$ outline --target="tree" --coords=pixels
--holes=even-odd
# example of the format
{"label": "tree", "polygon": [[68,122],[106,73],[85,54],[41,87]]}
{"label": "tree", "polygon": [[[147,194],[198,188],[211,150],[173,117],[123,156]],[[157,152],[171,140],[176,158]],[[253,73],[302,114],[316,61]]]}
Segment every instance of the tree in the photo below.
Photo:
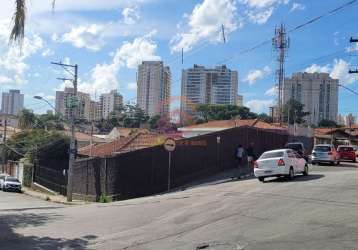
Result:
{"label": "tree", "polygon": [[40,128],[48,130],[64,130],[64,122],[59,115],[47,114],[42,114],[38,116],[37,115],[37,120],[39,121],[37,125],[37,128]]}
{"label": "tree", "polygon": [[19,128],[24,129],[28,129],[32,128],[35,123],[36,119],[36,117],[32,110],[24,109],[19,113]]}
{"label": "tree", "polygon": [[284,121],[290,122],[288,123],[291,124],[295,124],[293,123],[301,124],[305,122],[304,118],[311,113],[307,112],[305,112],[304,109],[304,105],[298,101],[294,99],[290,99],[284,106],[283,104],[283,115]]}
{"label": "tree", "polygon": [[[15,12],[14,12],[12,20],[13,20],[13,24],[10,35],[10,41],[13,42],[18,42],[21,46],[25,35],[25,24],[27,15],[26,10],[26,0],[15,0]],[[52,0],[52,8],[54,9],[56,0]]]}
{"label": "tree", "polygon": [[228,120],[236,118],[245,119],[253,119],[257,118],[257,114],[250,112],[250,109],[246,107],[241,107],[234,105],[216,105],[204,104],[200,104],[195,107],[195,109],[199,115],[196,118],[197,121],[202,121],[207,122],[211,120]]}
{"label": "tree", "polygon": [[152,116],[148,121],[149,127],[152,129],[157,129],[158,127],[158,122],[161,118],[161,116],[159,115],[154,115],[156,116]]}
{"label": "tree", "polygon": [[337,128],[341,127],[334,121],[326,119],[323,119],[319,122],[318,127],[326,127],[330,128],[332,127]]}
{"label": "tree", "polygon": [[262,121],[269,123],[272,123],[273,121],[272,117],[266,114],[266,113],[263,113],[259,114],[257,118]]}

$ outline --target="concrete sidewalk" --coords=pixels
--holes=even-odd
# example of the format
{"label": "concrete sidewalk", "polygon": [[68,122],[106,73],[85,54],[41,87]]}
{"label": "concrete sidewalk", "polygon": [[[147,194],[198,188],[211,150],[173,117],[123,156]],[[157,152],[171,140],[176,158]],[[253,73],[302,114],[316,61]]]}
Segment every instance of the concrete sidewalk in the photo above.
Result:
{"label": "concrete sidewalk", "polygon": [[72,202],[68,202],[66,197],[58,194],[54,195],[46,193],[44,193],[25,187],[23,187],[22,190],[24,194],[41,199],[46,201],[58,203],[68,205],[83,205],[91,203],[89,202],[88,202],[80,200],[73,200]]}

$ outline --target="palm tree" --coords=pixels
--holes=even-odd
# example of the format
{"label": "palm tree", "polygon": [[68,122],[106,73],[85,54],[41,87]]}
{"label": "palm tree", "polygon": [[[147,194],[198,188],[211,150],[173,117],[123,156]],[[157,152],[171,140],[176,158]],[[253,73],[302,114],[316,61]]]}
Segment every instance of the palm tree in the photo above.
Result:
{"label": "palm tree", "polygon": [[[10,42],[18,42],[21,46],[25,35],[25,31],[26,11],[26,0],[15,0],[15,12],[14,12],[12,20],[13,24],[12,29],[10,35]],[[52,9],[54,9],[56,0],[52,0]]]}

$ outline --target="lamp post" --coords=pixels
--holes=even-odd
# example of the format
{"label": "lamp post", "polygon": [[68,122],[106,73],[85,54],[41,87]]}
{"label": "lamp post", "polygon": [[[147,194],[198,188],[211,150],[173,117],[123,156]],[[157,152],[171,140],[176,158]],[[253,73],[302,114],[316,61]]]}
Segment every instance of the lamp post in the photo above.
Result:
{"label": "lamp post", "polygon": [[57,113],[57,111],[55,107],[54,108],[53,104],[51,104],[48,100],[41,96],[34,96],[35,99],[44,101],[45,102],[52,108],[54,109],[55,113]]}

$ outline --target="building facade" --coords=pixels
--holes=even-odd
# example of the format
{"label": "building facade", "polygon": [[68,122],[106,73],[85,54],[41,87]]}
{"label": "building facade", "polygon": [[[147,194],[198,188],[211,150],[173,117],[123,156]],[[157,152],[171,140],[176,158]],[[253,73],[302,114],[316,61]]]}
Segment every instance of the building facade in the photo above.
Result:
{"label": "building facade", "polygon": [[148,115],[152,117],[156,115],[169,116],[170,104],[171,76],[170,68],[165,66],[163,62],[159,61],[143,61],[141,65],[138,66],[137,93],[137,105]]}
{"label": "building facade", "polygon": [[291,78],[286,78],[283,87],[283,104],[287,103],[291,99],[295,99],[304,105],[305,111],[310,113],[305,119],[308,124],[317,125],[320,121],[324,119],[336,121],[338,116],[338,87],[339,81],[330,77],[328,73],[294,73]]}
{"label": "building facade", "polygon": [[237,95],[236,105],[240,107],[244,106],[243,105],[243,95]]}
{"label": "building facade", "polygon": [[2,107],[1,109],[3,114],[16,115],[24,108],[24,95],[20,93],[20,90],[9,90],[9,92],[8,93],[4,92],[2,94]]}
{"label": "building facade", "polygon": [[113,90],[108,93],[104,94],[101,95],[100,102],[100,110],[102,117],[102,118],[107,119],[110,113],[120,110],[123,106],[123,97],[116,91],[118,90]]}
{"label": "building facade", "polygon": [[181,93],[182,97],[181,106],[181,121],[185,120],[187,116],[196,117],[195,106],[199,104],[234,105],[238,105],[238,72],[228,69],[225,65],[219,66],[213,69],[208,69],[202,66],[194,65],[195,67],[182,71],[182,78]]}
{"label": "building facade", "polygon": [[[69,88],[65,87],[64,91],[56,91],[56,100],[55,102],[56,114],[60,114],[66,119],[70,119],[71,113],[71,105],[73,105],[74,90],[73,88]],[[74,109],[76,119],[81,119],[90,120],[91,99],[89,94],[81,92],[77,92],[77,100],[76,108]]]}

